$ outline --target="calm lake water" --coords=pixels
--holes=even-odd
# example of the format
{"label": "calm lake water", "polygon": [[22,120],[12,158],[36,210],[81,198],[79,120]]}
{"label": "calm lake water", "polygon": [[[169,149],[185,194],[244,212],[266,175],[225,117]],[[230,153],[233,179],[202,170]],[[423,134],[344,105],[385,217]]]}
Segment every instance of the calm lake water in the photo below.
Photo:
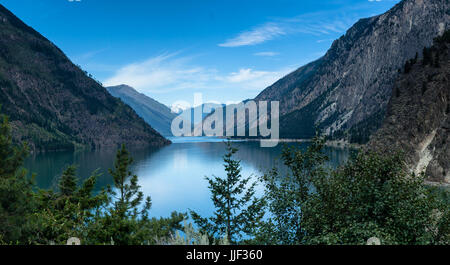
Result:
{"label": "calm lake water", "polygon": [[[213,206],[210,200],[210,194],[205,176],[225,176],[222,157],[225,153],[225,145],[222,139],[197,137],[193,138],[174,138],[172,145],[160,148],[134,151],[130,150],[134,160],[132,171],[137,174],[143,191],[146,196],[150,195],[153,203],[150,216],[168,217],[172,211],[186,212],[189,208],[203,215],[208,216],[213,213]],[[47,189],[57,187],[58,178],[66,167],[73,164],[78,165],[78,175],[80,180],[87,178],[94,170],[99,169],[103,174],[98,180],[97,189],[112,183],[112,178],[107,172],[107,168],[112,168],[115,157],[115,150],[107,151],[98,151],[62,152],[55,153],[39,154],[30,157],[26,160],[25,166],[29,171],[37,174],[35,179],[38,187]],[[258,142],[248,142],[242,141],[233,143],[239,150],[235,157],[242,160],[242,175],[256,178],[275,166],[279,166],[281,152],[285,143],[281,143],[275,148],[261,148]],[[329,148],[325,150],[330,158],[330,167],[340,165],[348,159],[350,150],[345,148]],[[289,146],[297,145],[305,149],[309,143],[288,143]]]}

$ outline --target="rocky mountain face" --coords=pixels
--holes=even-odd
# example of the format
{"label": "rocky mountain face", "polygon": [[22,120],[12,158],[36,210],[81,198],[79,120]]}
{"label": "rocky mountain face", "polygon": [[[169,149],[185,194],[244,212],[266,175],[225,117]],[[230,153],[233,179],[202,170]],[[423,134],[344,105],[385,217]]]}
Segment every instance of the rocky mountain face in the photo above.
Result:
{"label": "rocky mountain face", "polygon": [[172,121],[176,116],[176,114],[172,112],[170,108],[147,96],[143,94],[138,92],[133,88],[129,86],[125,85],[120,85],[118,86],[106,87],[106,88],[112,96],[119,98],[135,110],[137,114],[141,117],[157,131],[161,134],[165,136],[172,136],[171,129],[171,125]]}
{"label": "rocky mountain face", "polygon": [[280,101],[280,135],[284,138],[308,138],[314,135],[316,127],[334,138],[344,138],[353,142],[367,142],[371,133],[377,130],[381,124],[389,101],[394,83],[405,61],[422,51],[423,47],[431,45],[434,38],[443,32],[450,25],[450,0],[403,0],[390,10],[384,14],[361,20],[348,30],[346,34],[334,42],[328,52],[321,58],[291,73],[263,91],[255,100],[260,101]]}
{"label": "rocky mountain face", "polygon": [[56,150],[68,150],[84,146],[95,148],[106,147],[114,147],[123,143],[130,146],[159,146],[170,143],[141,119],[131,108],[118,99],[111,96],[103,87],[70,61],[61,50],[40,34],[26,25],[0,4],[0,98],[1,112],[9,116],[12,126],[15,141],[27,141],[33,150],[51,151]]}
{"label": "rocky mountain face", "polygon": [[450,30],[445,35],[437,40],[433,47],[424,51],[425,56],[420,60],[413,59],[407,62],[404,69],[404,73],[400,75],[394,86],[393,93],[386,112],[386,118],[381,129],[374,134],[368,145],[369,149],[385,152],[404,150],[409,168],[417,173],[424,171],[435,181],[450,183]]}

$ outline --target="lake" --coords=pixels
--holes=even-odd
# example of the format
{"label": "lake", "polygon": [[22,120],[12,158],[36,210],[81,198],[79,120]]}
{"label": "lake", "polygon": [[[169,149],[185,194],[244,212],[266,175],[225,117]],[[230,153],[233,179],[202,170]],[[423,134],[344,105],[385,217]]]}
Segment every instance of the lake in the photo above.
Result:
{"label": "lake", "polygon": [[[205,176],[225,176],[222,157],[225,153],[225,145],[222,139],[201,137],[172,138],[173,144],[162,148],[141,150],[129,150],[134,159],[132,172],[138,175],[140,184],[145,195],[150,195],[153,203],[150,216],[159,217],[168,217],[172,211],[186,212],[189,208],[205,216],[213,214],[213,206],[210,200],[210,194]],[[107,173],[107,169],[113,167],[115,156],[115,150],[63,152],[38,154],[33,155],[25,161],[25,166],[29,171],[37,174],[35,180],[38,187],[47,189],[57,187],[58,178],[66,167],[73,164],[78,165],[78,175],[80,180],[88,178],[94,170],[99,169],[103,174],[98,180],[97,189],[112,183],[112,177]],[[284,144],[291,146],[297,145],[305,149],[309,143],[281,143],[275,148],[261,148],[259,142],[245,141],[237,141],[233,143],[239,150],[235,157],[241,160],[242,176],[251,176],[255,179],[275,166],[280,164],[280,157]],[[350,150],[346,148],[337,148],[327,147],[325,151],[330,158],[330,166],[334,167],[343,163],[349,158]]]}

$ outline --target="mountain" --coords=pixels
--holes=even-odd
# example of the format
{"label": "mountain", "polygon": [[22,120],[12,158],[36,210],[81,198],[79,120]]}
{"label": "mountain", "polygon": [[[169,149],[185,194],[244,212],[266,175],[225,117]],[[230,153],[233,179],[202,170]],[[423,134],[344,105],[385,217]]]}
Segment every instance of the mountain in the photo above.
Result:
{"label": "mountain", "polygon": [[328,52],[321,58],[300,68],[273,84],[256,97],[255,101],[280,101],[280,134],[282,138],[310,138],[315,134],[315,126],[333,138],[344,138],[352,142],[367,142],[370,135],[381,126],[395,81],[406,60],[413,57],[426,46],[430,46],[435,37],[443,33],[450,23],[450,0],[403,0],[384,14],[360,20],[346,32],[346,34],[334,42]]}
{"label": "mountain", "polygon": [[161,134],[165,136],[172,136],[171,129],[171,125],[172,121],[176,116],[176,114],[172,112],[170,108],[147,96],[138,92],[130,86],[124,85],[117,86],[107,87],[106,88],[112,96],[119,98],[124,102],[133,108],[140,117],[141,117],[157,131]]}
{"label": "mountain", "polygon": [[385,152],[400,150],[404,151],[408,166],[418,174],[425,169],[426,175],[431,177],[435,181],[450,183],[450,30],[445,35],[437,40],[434,46],[425,50],[425,56],[422,60],[411,59],[405,65],[404,72],[396,81],[391,99],[388,106],[383,126],[373,136],[368,145],[369,149]]}
{"label": "mountain", "polygon": [[147,124],[128,106],[108,93],[105,88],[72,63],[61,50],[40,34],[25,24],[0,4],[0,97],[1,111],[9,116],[13,128],[14,141],[27,141],[32,149],[38,151],[72,150],[78,147],[88,147],[92,148],[113,147],[123,143],[129,146],[160,146],[170,143]]}

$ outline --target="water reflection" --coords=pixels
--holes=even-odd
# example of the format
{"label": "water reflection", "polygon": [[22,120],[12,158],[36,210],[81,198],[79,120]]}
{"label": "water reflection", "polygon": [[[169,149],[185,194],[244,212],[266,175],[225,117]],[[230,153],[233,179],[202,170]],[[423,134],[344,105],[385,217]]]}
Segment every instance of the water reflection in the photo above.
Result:
{"label": "water reflection", "polygon": [[[203,177],[215,175],[223,177],[224,173],[222,157],[225,151],[225,144],[219,139],[202,141],[198,138],[188,140],[179,139],[169,146],[157,149],[137,150],[130,150],[135,162],[132,169],[139,177],[144,194],[152,197],[153,205],[150,216],[167,216],[174,210],[184,212],[190,208],[204,215],[210,215],[213,210],[207,183]],[[108,184],[112,184],[112,180],[107,172],[107,168],[112,168],[115,156],[115,150],[92,152],[60,153],[37,154],[27,159],[25,166],[32,172],[37,173],[36,181],[38,186],[42,188],[56,188],[58,176],[62,173],[62,169],[72,164],[78,165],[78,171],[80,179],[86,179],[94,170],[99,169],[103,174],[98,180],[97,189]],[[242,176],[251,176],[255,178],[270,169],[281,164],[279,159],[283,147],[283,143],[273,148],[261,148],[258,142],[235,142],[234,145],[240,149],[236,157],[242,161]],[[341,164],[348,159],[349,149],[325,148],[330,160],[330,165],[335,166]],[[308,143],[289,143],[290,146],[297,145],[301,148],[306,148]]]}

